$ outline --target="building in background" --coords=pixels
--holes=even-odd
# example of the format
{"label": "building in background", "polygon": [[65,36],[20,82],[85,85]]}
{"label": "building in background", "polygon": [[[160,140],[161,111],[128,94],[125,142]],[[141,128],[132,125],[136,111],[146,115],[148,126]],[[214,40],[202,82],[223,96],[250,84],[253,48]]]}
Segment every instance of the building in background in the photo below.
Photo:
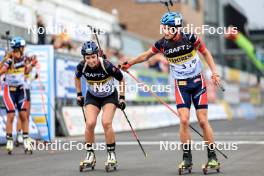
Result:
{"label": "building in background", "polygon": [[[121,26],[127,30],[150,39],[157,39],[161,37],[159,29],[160,29],[160,20],[162,16],[167,10],[160,2],[160,0],[91,0],[91,6],[98,8],[107,12],[112,14],[112,12],[118,16]],[[183,13],[184,19],[184,24],[192,24],[195,26],[200,26],[203,24],[203,20],[204,0],[177,0],[171,8],[172,11],[178,11]]]}

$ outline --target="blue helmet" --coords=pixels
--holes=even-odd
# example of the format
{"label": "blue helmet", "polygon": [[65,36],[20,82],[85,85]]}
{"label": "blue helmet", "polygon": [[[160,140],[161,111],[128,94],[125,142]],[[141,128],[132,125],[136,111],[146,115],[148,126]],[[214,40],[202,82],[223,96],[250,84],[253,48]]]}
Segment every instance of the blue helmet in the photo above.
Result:
{"label": "blue helmet", "polygon": [[94,41],[88,41],[84,43],[83,43],[81,51],[81,53],[83,56],[86,55],[98,54],[99,50],[98,47]]}
{"label": "blue helmet", "polygon": [[163,25],[167,25],[171,27],[182,27],[183,18],[181,13],[177,12],[168,12],[164,14],[161,19],[160,23]]}
{"label": "blue helmet", "polygon": [[25,47],[26,43],[26,42],[22,37],[16,36],[18,37],[15,37],[11,40],[10,45],[12,49],[23,47]]}

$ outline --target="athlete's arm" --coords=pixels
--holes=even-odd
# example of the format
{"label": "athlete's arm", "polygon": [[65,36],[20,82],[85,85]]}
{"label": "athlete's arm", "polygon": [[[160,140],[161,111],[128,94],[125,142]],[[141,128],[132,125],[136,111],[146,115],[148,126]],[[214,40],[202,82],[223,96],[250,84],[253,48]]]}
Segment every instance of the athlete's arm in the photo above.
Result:
{"label": "athlete's arm", "polygon": [[84,98],[82,94],[81,85],[82,67],[83,68],[82,64],[78,64],[75,72],[75,86],[77,94],[77,104],[82,107],[83,105],[84,107]]}
{"label": "athlete's arm", "polygon": [[81,89],[81,83],[82,71],[83,65],[80,63],[79,63],[76,68],[75,75],[75,86],[77,94],[79,93],[80,94],[82,90]]}
{"label": "athlete's arm", "polygon": [[199,46],[204,48],[198,48],[199,51],[203,56],[210,69],[212,73],[212,79],[215,85],[220,86],[220,77],[217,71],[216,65],[215,65],[213,57],[210,52],[205,46],[206,45],[201,46],[203,45]]}
{"label": "athlete's arm", "polygon": [[6,73],[6,72],[8,68],[8,67],[4,65],[4,66],[1,67],[0,72],[0,76],[5,73]]}
{"label": "athlete's arm", "polygon": [[76,77],[75,78],[75,84],[76,92],[79,93],[81,92],[81,79]]}
{"label": "athlete's arm", "polygon": [[12,55],[12,53],[10,52],[8,53],[4,56],[3,60],[1,60],[0,65],[0,69],[3,65],[4,67],[4,65],[8,58],[9,59]]}
{"label": "athlete's arm", "polygon": [[4,63],[0,69],[0,75],[4,74],[12,64],[12,59],[8,58],[10,59],[7,59],[5,63]]}
{"label": "athlete's arm", "polygon": [[156,54],[156,53],[153,52],[152,49],[149,49],[149,50],[141,54],[135,58],[125,62],[122,64],[121,69],[126,71],[127,69],[133,65],[147,61],[147,60]]}
{"label": "athlete's arm", "polygon": [[38,61],[37,60],[36,56],[32,56],[32,58],[27,58],[25,61],[25,74],[29,74],[32,70],[34,66],[35,67]]}
{"label": "athlete's arm", "polygon": [[133,65],[147,61],[147,60],[156,54],[157,53],[152,52],[152,50],[150,49],[145,52],[141,54],[135,58],[130,60],[129,62],[128,60],[128,64],[132,66]]}

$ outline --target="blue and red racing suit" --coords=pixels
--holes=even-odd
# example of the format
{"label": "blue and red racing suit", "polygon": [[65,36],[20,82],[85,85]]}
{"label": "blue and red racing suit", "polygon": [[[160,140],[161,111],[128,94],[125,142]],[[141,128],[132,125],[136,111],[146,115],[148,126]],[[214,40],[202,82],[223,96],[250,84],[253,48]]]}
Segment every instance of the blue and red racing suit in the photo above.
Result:
{"label": "blue and red racing suit", "polygon": [[19,112],[20,111],[25,111],[27,107],[26,96],[24,87],[25,77],[25,57],[21,57],[20,59],[13,59],[11,58],[7,59],[3,67],[6,67],[7,70],[5,74],[4,91],[4,98],[3,98],[7,113],[11,113],[15,112],[15,108],[17,108]]}
{"label": "blue and red racing suit", "polygon": [[170,73],[175,81],[175,93],[177,108],[190,108],[191,104],[191,101],[193,101],[195,108],[198,109],[208,108],[208,102],[207,97],[206,86],[204,78],[201,73],[202,69],[202,64],[198,54],[197,50],[202,53],[204,52],[206,48],[204,43],[194,34],[184,33],[180,33],[180,38],[176,40],[167,40],[163,38],[155,42],[151,49],[153,53],[162,53],[167,59],[169,63],[170,69]]}

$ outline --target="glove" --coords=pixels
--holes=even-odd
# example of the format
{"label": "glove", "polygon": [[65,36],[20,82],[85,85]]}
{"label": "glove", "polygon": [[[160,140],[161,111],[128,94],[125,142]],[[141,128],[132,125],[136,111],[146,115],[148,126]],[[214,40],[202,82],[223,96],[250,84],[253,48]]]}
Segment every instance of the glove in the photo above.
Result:
{"label": "glove", "polygon": [[83,105],[84,107],[84,97],[82,96],[78,96],[77,99],[77,104],[82,107]]}
{"label": "glove", "polygon": [[124,96],[120,96],[119,100],[118,107],[119,108],[122,110],[124,110],[126,107],[126,105]]}
{"label": "glove", "polygon": [[122,70],[126,71],[133,65],[131,65],[126,61],[125,63],[124,61],[120,67]]}

